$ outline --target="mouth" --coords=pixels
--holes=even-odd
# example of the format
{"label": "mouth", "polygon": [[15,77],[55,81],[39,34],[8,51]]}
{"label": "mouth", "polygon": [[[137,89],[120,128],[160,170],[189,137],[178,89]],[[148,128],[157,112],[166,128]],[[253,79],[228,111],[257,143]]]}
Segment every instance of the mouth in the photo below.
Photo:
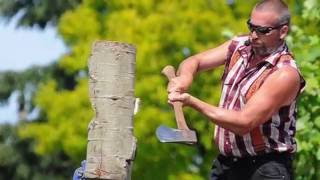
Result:
{"label": "mouth", "polygon": [[262,45],[262,44],[258,42],[252,41],[251,45],[254,47],[261,47]]}

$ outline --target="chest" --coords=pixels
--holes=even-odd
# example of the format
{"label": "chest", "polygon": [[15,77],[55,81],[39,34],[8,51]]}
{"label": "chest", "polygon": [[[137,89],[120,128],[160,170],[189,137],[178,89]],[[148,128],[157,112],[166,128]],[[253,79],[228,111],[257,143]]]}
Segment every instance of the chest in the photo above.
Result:
{"label": "chest", "polygon": [[244,59],[240,58],[228,71],[223,81],[223,89],[222,93],[225,98],[224,99],[225,102],[223,106],[226,106],[232,108],[236,107],[241,108],[251,97],[260,87],[268,76],[273,72],[273,68],[268,63],[264,63],[256,64],[252,66]]}

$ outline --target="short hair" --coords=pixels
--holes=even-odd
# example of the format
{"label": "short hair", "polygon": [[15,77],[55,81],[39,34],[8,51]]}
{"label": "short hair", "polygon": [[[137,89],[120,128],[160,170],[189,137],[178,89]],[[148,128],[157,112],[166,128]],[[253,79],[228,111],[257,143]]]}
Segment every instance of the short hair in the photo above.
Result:
{"label": "short hair", "polygon": [[256,10],[263,11],[272,11],[278,14],[278,25],[282,25],[287,24],[289,27],[291,18],[290,12],[287,5],[281,0],[263,0],[256,4],[256,5],[254,9]]}

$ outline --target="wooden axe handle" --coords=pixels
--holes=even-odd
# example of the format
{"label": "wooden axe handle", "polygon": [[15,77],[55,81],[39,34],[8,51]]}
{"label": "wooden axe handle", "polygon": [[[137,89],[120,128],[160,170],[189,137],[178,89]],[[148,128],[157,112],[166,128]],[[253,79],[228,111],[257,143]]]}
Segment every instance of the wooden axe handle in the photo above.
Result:
{"label": "wooden axe handle", "polygon": [[[182,103],[180,102],[174,102],[173,104],[175,115],[176,120],[178,128],[178,129],[189,130],[189,129],[186,123],[182,108]],[[170,82],[172,78],[176,77],[175,72],[175,70],[173,66],[168,65],[162,70],[162,74],[163,74],[167,77]]]}

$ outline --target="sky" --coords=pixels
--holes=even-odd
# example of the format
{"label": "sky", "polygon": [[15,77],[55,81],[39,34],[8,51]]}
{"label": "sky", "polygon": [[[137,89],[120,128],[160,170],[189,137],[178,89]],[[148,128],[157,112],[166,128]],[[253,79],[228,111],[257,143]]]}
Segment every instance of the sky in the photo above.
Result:
{"label": "sky", "polygon": [[[36,28],[15,28],[16,20],[13,20],[9,23],[5,23],[3,19],[0,19],[0,71],[10,70],[19,71],[26,69],[34,65],[45,65],[57,60],[60,56],[66,52],[66,48],[63,43],[62,39],[58,36],[55,28],[51,27],[46,28],[45,30],[41,30]],[[15,123],[17,120],[17,105],[14,100],[17,98],[17,94],[13,94],[9,100],[9,104],[5,106],[0,106],[0,123],[8,122],[11,123]]]}

